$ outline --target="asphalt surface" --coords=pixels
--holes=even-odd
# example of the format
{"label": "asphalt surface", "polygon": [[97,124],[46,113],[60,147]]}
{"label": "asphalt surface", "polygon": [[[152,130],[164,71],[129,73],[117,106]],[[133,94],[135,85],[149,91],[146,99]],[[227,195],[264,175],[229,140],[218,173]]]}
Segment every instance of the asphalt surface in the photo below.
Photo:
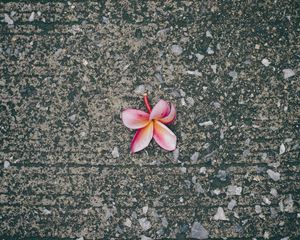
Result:
{"label": "asphalt surface", "polygon": [[[0,239],[34,238],[101,239],[213,239],[296,239],[300,238],[299,181],[299,144],[300,2],[295,0],[269,1],[99,1],[0,1],[0,159],[1,163],[0,204]],[[131,155],[129,147],[134,133],[123,125],[120,116],[122,110],[129,107],[146,110],[141,97],[146,90],[153,106],[160,98],[176,104],[178,114],[175,124],[170,127],[178,137],[178,148],[173,152],[166,152],[153,142],[145,150]]]}

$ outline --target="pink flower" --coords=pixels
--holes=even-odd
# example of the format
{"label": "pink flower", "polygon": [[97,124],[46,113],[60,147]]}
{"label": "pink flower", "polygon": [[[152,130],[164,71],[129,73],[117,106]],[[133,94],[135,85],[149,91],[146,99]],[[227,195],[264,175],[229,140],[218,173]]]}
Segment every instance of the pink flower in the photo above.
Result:
{"label": "pink flower", "polygon": [[157,144],[166,150],[171,151],[175,150],[176,144],[177,139],[175,135],[165,124],[169,124],[173,122],[176,116],[176,110],[174,105],[167,102],[161,99],[151,110],[147,94],[144,94],[144,101],[149,113],[140,110],[132,109],[127,109],[122,112],[122,120],[125,126],[132,129],[138,129],[131,143],[130,149],[132,154],[133,153],[140,151],[148,146],[152,138],[153,137]]}

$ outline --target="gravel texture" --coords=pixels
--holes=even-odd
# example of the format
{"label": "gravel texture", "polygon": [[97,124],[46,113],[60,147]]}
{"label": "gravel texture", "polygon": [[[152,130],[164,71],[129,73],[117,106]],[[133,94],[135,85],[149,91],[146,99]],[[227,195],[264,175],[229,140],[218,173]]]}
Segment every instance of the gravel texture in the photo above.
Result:
{"label": "gravel texture", "polygon": [[[167,238],[228,239],[296,239],[300,236],[299,183],[299,144],[300,2],[295,0],[267,1],[244,0],[238,1],[79,1],[46,0],[28,1],[5,0],[0,2],[0,159],[1,163],[0,204],[0,239],[32,238],[103,239],[163,239]],[[134,133],[123,126],[120,116],[122,110],[129,107],[143,109],[142,93],[148,91],[152,105],[162,98],[176,104],[178,114],[175,124],[170,127],[178,137],[178,145],[175,152],[166,152],[152,142],[146,150],[136,154],[130,154],[129,146]]]}

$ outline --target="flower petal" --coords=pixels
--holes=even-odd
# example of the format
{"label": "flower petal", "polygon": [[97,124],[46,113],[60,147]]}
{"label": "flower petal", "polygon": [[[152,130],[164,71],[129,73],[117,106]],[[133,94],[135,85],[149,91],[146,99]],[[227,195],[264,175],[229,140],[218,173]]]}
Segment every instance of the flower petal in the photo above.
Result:
{"label": "flower petal", "polygon": [[122,112],[122,120],[125,126],[132,129],[137,129],[145,127],[149,122],[149,114],[143,111],[134,109],[127,109]]}
{"label": "flower petal", "polygon": [[163,100],[160,100],[154,107],[151,112],[150,115],[150,120],[155,119],[160,119],[168,115],[170,111],[170,108],[169,103]]}
{"label": "flower petal", "polygon": [[161,119],[159,121],[165,124],[168,124],[172,122],[172,120],[173,122],[176,116],[176,111],[175,107],[171,102],[171,109],[168,115]]}
{"label": "flower petal", "polygon": [[140,151],[148,146],[153,136],[153,121],[151,121],[147,126],[138,130],[137,131],[131,143],[130,150],[131,148],[131,153],[134,153]]}
{"label": "flower petal", "polygon": [[154,124],[154,133],[153,137],[158,144],[164,149],[170,151],[171,151],[175,150],[176,146],[177,137],[176,136],[169,128],[162,123],[158,121],[155,121]]}

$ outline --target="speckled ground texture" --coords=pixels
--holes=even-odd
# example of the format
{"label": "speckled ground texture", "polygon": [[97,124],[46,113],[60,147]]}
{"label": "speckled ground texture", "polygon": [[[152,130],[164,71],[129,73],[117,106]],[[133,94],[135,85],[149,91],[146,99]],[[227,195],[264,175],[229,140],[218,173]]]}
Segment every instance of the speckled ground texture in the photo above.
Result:
{"label": "speckled ground texture", "polygon": [[[295,0],[267,1],[151,1],[138,3],[134,1],[78,1],[72,2],[40,0],[35,3],[28,1],[0,1],[0,158],[1,162],[0,205],[0,234],[3,239],[27,238],[138,239],[142,240],[172,238],[217,239],[226,238],[233,239],[300,239],[299,183],[299,144],[300,2]],[[147,149],[134,155],[130,155],[129,146],[134,133],[122,125],[120,112],[127,107],[145,109],[142,99],[143,91],[148,91],[151,104],[163,98],[176,104],[178,115],[175,124],[170,127],[178,137],[178,148],[173,152],[165,152],[152,141]]]}

